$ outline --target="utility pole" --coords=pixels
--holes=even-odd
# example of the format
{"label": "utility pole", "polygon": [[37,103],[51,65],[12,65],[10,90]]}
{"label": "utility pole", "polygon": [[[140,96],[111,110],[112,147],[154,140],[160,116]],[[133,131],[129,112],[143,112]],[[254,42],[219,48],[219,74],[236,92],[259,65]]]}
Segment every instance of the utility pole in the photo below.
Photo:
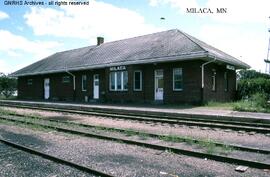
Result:
{"label": "utility pole", "polygon": [[[270,34],[269,36],[269,40],[267,54],[267,58],[264,60],[266,64],[265,73],[270,74],[270,53],[269,55],[270,51]],[[270,32],[270,27],[268,30],[269,34]],[[270,15],[269,18],[270,20]]]}

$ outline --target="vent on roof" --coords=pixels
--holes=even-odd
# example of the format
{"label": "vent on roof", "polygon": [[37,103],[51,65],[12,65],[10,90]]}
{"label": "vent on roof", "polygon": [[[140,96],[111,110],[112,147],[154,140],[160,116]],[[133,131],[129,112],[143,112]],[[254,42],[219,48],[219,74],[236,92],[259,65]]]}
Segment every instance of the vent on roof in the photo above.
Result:
{"label": "vent on roof", "polygon": [[104,38],[102,37],[97,37],[97,44],[98,46],[104,43]]}

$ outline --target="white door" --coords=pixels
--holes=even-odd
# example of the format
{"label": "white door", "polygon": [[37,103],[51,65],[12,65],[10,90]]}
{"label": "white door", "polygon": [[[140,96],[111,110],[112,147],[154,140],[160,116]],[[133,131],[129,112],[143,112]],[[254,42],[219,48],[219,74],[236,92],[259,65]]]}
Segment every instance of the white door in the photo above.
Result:
{"label": "white door", "polygon": [[155,70],[155,100],[163,100],[163,91],[164,93],[163,89],[164,91],[163,84],[164,84],[163,79],[163,70],[161,69],[157,70]]}
{"label": "white door", "polygon": [[99,99],[99,75],[98,74],[94,74],[93,79],[93,98],[95,99]]}
{"label": "white door", "polygon": [[45,78],[44,81],[44,97],[45,99],[49,99],[50,95],[50,79],[49,78]]}

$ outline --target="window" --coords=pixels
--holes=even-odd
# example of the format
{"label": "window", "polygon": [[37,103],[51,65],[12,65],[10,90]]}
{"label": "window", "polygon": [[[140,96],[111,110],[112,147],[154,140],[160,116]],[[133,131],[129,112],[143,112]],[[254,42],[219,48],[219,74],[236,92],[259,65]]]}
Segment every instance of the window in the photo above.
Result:
{"label": "window", "polygon": [[111,72],[110,75],[110,90],[113,91],[124,91],[128,90],[128,72],[126,71],[118,71],[116,72]]}
{"label": "window", "polygon": [[122,72],[116,72],[116,79],[117,77],[116,81],[117,85],[117,90],[121,90],[122,88]]}
{"label": "window", "polygon": [[27,85],[32,85],[33,83],[33,79],[27,79]]}
{"label": "window", "polygon": [[182,68],[174,68],[173,71],[173,90],[175,91],[179,91],[183,90],[183,81],[182,72]]}
{"label": "window", "polygon": [[82,91],[86,91],[87,90],[86,86],[87,88],[86,83],[87,85],[87,76],[86,75],[82,75]]}
{"label": "window", "polygon": [[115,72],[111,72],[110,75],[110,90],[116,90],[115,87],[115,83],[116,79],[115,75],[116,76]]}
{"label": "window", "polygon": [[62,79],[62,83],[69,83],[70,81],[70,76],[63,76]]}
{"label": "window", "polygon": [[211,86],[212,91],[216,91],[216,70],[212,70],[212,76],[211,80],[212,78],[211,82],[212,88]]}
{"label": "window", "polygon": [[142,72],[140,71],[134,71],[134,90],[137,91],[141,91],[142,89]]}
{"label": "window", "polygon": [[227,92],[228,90],[228,75],[226,71],[224,74],[224,91]]}

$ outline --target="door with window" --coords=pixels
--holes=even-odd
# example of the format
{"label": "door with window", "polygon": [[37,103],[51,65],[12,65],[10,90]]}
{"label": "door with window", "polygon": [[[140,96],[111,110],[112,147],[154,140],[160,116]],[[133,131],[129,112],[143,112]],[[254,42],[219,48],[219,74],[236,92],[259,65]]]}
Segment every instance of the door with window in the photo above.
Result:
{"label": "door with window", "polygon": [[94,74],[93,79],[93,98],[95,99],[99,99],[99,75],[98,74]]}
{"label": "door with window", "polygon": [[163,76],[163,70],[161,69],[157,69],[159,70],[155,70],[155,100],[163,100],[164,87]]}
{"label": "door with window", "polygon": [[50,95],[50,79],[49,78],[45,78],[44,81],[44,97],[45,99],[49,99]]}

